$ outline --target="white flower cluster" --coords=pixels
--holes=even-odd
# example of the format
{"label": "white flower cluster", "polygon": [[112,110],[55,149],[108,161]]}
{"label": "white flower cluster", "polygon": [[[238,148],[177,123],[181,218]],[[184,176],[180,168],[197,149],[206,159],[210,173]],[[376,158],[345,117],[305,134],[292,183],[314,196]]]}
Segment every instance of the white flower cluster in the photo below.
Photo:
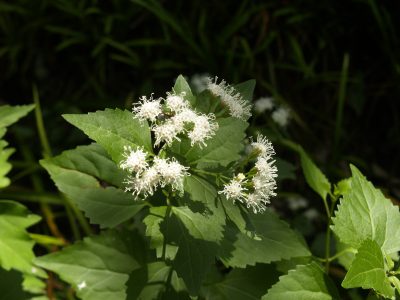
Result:
{"label": "white flower cluster", "polygon": [[222,104],[226,106],[229,110],[230,115],[233,117],[238,118],[243,120],[247,120],[251,115],[251,105],[245,100],[243,98],[240,93],[236,91],[234,87],[227,84],[225,80],[222,80],[218,85],[217,83],[218,77],[213,78],[208,78],[207,87],[210,92],[214,95],[220,97]]}
{"label": "white flower cluster", "polygon": [[261,114],[268,110],[269,111],[273,111],[271,115],[272,118],[275,123],[282,127],[286,127],[289,123],[290,115],[290,109],[284,106],[276,106],[274,99],[271,97],[261,97],[254,102],[254,111],[259,114]]}
{"label": "white flower cluster", "polygon": [[247,208],[252,208],[254,213],[262,212],[266,210],[266,204],[270,203],[270,198],[277,195],[274,191],[276,187],[277,168],[274,164],[275,162],[272,158],[275,152],[271,143],[262,135],[258,135],[257,140],[251,144],[254,150],[257,154],[257,158],[254,169],[255,172],[249,171],[247,179],[244,174],[240,173],[227,184],[225,185],[223,190],[218,192],[220,194],[224,194],[227,199],[240,202],[246,204]]}
{"label": "white flower cluster", "polygon": [[147,161],[147,154],[141,147],[134,150],[130,147],[125,147],[124,160],[120,163],[120,167],[132,173],[125,181],[126,185],[127,185],[125,190],[130,192],[134,195],[136,199],[140,196],[146,197],[153,194],[158,187],[159,186],[163,187],[170,185],[173,190],[182,191],[183,189],[183,182],[184,176],[191,175],[186,171],[190,168],[182,166],[175,158],[170,159],[166,158],[154,157],[151,166]]}
{"label": "white flower cluster", "polygon": [[149,120],[152,124],[151,129],[154,133],[155,137],[155,146],[165,142],[169,146],[175,140],[181,141],[178,135],[186,133],[191,141],[192,146],[196,144],[202,146],[206,146],[206,140],[213,136],[218,128],[218,124],[215,120],[214,114],[201,114],[192,109],[189,102],[184,99],[184,94],[167,93],[166,99],[160,98],[154,100],[152,96],[149,100],[144,96],[140,99],[140,103],[133,108],[133,112],[136,118],[143,120]]}

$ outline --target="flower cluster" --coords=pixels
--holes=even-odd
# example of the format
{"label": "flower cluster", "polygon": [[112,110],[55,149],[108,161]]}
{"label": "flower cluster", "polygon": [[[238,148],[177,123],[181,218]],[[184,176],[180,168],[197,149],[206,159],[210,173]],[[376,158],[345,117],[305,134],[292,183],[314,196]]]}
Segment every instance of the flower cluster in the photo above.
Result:
{"label": "flower cluster", "polygon": [[290,111],[289,107],[276,105],[274,99],[271,97],[261,97],[254,102],[254,111],[258,114],[262,114],[266,111],[272,111],[271,116],[272,120],[276,123],[281,127],[286,127],[289,123],[290,115]]}
{"label": "flower cluster", "polygon": [[180,141],[179,135],[186,134],[191,141],[192,147],[196,144],[201,147],[206,145],[206,140],[213,136],[218,128],[218,124],[215,120],[214,114],[201,114],[192,109],[190,103],[184,99],[185,94],[166,93],[168,97],[155,99],[152,97],[148,100],[144,95],[141,100],[133,109],[134,117],[143,120],[149,120],[152,124],[151,129],[154,133],[155,137],[155,145],[159,145],[162,143],[169,145],[175,140]]}
{"label": "flower cluster", "polygon": [[246,204],[247,208],[252,208],[254,213],[262,212],[266,210],[266,204],[270,203],[270,198],[277,195],[274,191],[276,187],[277,168],[274,164],[275,162],[272,158],[275,152],[271,143],[266,138],[261,135],[258,135],[257,140],[251,143],[253,151],[257,156],[254,168],[245,176],[244,174],[240,173],[232,179],[229,183],[225,185],[223,190],[218,192],[220,194],[224,194],[227,199],[240,202]]}
{"label": "flower cluster", "polygon": [[222,104],[227,107],[231,116],[239,119],[246,120],[251,116],[251,105],[245,100],[243,98],[240,93],[235,90],[235,88],[228,84],[223,79],[218,85],[217,82],[218,78],[216,77],[213,79],[208,77],[207,87],[210,92],[214,95],[220,97]]}
{"label": "flower cluster", "polygon": [[183,182],[184,176],[190,175],[187,171],[189,168],[182,165],[172,157],[172,159],[166,158],[154,157],[150,166],[147,160],[147,154],[141,147],[134,150],[130,147],[125,147],[124,159],[120,164],[121,168],[130,172],[131,173],[125,181],[126,185],[126,190],[132,193],[136,199],[140,196],[146,197],[153,194],[159,186],[163,187],[170,185],[173,190],[182,191],[183,189]]}

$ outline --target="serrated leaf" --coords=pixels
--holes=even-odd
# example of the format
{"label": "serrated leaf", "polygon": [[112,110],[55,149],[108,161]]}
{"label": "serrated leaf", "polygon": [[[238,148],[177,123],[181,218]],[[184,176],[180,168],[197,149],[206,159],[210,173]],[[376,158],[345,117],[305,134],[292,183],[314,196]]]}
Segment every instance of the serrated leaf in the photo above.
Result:
{"label": "serrated leaf", "polygon": [[226,227],[226,232],[225,239],[222,244],[223,245],[220,256],[226,265],[233,267],[239,267],[243,268],[249,265],[254,265],[257,263],[265,263],[298,257],[310,256],[311,254],[304,242],[299,235],[289,228],[288,224],[280,219],[272,212],[267,211],[262,214],[252,214],[248,216],[249,225],[253,228],[247,234],[240,232],[229,226]]}
{"label": "serrated leaf", "polygon": [[73,286],[76,290],[78,297],[84,300],[95,300],[126,299],[126,282],[128,281],[129,275],[133,270],[139,268],[143,259],[138,248],[143,242],[138,235],[134,235],[133,232],[125,232],[109,231],[97,236],[90,237],[78,242],[71,246],[65,248],[61,251],[46,255],[35,259],[35,263],[39,266],[56,273],[65,281]]}
{"label": "serrated leaf", "polygon": [[196,98],[193,94],[190,87],[185,78],[181,75],[179,75],[176,80],[173,90],[176,94],[179,94],[184,93],[184,98],[190,102],[193,107],[196,103]]}
{"label": "serrated leaf", "polygon": [[31,104],[33,105],[20,105],[14,106],[6,105],[0,106],[0,128],[4,128],[7,127],[16,122],[21,118],[25,116],[33,109],[34,109],[35,105]]}
{"label": "serrated leaf", "polygon": [[340,298],[336,288],[330,279],[316,263],[312,263],[307,265],[299,265],[295,270],[291,270],[288,274],[280,277],[278,282],[270,289],[266,295],[262,297],[262,300],[297,300],[301,299],[314,300],[328,300],[335,299],[339,300]]}
{"label": "serrated leaf", "polygon": [[278,280],[279,273],[278,273],[273,265],[256,265],[256,266],[243,269],[234,269],[220,281],[213,284],[208,284],[202,288],[202,296],[207,300],[259,300],[266,292],[268,288]]}
{"label": "serrated leaf", "polygon": [[123,155],[125,146],[130,146],[134,148],[142,145],[146,151],[152,153],[152,148],[150,130],[147,122],[143,122],[133,117],[132,113],[126,110],[123,111],[118,109],[105,109],[107,110],[86,114],[65,114],[63,116],[68,122],[82,130],[88,137],[95,141],[105,149],[116,163],[120,163],[124,159]]}
{"label": "serrated leaf", "polygon": [[207,241],[215,242],[219,242],[223,236],[223,224],[214,218],[208,216],[204,214],[194,212],[188,207],[173,207],[172,212],[179,218],[191,235],[195,238]]}
{"label": "serrated leaf", "polygon": [[219,127],[215,135],[210,139],[206,141],[207,146],[200,147],[199,145],[191,146],[191,141],[187,138],[182,138],[181,142],[174,142],[171,147],[171,151],[174,153],[184,157],[189,164],[218,164],[222,166],[227,166],[230,162],[237,161],[240,157],[239,153],[244,149],[243,141],[248,123],[235,118],[222,118],[217,120]]}
{"label": "serrated leaf", "polygon": [[43,271],[33,267],[32,261],[35,256],[32,249],[34,245],[34,241],[31,239],[26,231],[27,228],[40,221],[40,217],[32,214],[22,205],[13,201],[1,200],[0,203],[0,266],[7,270],[15,269],[28,274],[37,274],[46,277],[46,275]]}
{"label": "serrated leaf", "polygon": [[371,240],[365,240],[361,245],[342,283],[343,288],[350,288],[361,287],[364,289],[373,289],[380,294],[390,298],[394,297],[394,289],[391,285],[389,280],[386,275],[384,258],[380,246],[375,242]]}
{"label": "serrated leaf", "polygon": [[118,188],[109,185],[121,186],[123,178],[127,175],[120,169],[116,165],[107,155],[105,151],[98,145],[94,144],[87,146],[80,146],[73,150],[64,151],[60,156],[39,161],[48,172],[60,191],[66,194],[90,219],[92,223],[99,224],[102,228],[114,227],[132,217],[144,207],[143,202],[135,201],[133,196]]}
{"label": "serrated leaf", "polygon": [[161,229],[168,243],[172,242],[180,246],[172,264],[179,277],[182,278],[190,294],[194,296],[198,294],[201,285],[209,269],[214,262],[217,249],[217,244],[202,240],[193,238],[189,233],[185,226],[175,215],[172,215],[161,224]]}
{"label": "serrated leaf", "polygon": [[28,297],[22,289],[22,278],[21,274],[15,271],[7,271],[1,268],[0,269],[0,300],[26,300]]}
{"label": "serrated leaf", "polygon": [[376,242],[382,249],[385,253],[390,254],[400,250],[400,217],[399,208],[393,205],[390,200],[386,199],[380,190],[375,188],[361,173],[356,167],[351,166],[352,174],[351,183],[351,187],[341,200],[334,217],[332,218],[333,224],[332,229],[342,242],[349,245],[354,248],[359,248],[364,240],[370,239]]}

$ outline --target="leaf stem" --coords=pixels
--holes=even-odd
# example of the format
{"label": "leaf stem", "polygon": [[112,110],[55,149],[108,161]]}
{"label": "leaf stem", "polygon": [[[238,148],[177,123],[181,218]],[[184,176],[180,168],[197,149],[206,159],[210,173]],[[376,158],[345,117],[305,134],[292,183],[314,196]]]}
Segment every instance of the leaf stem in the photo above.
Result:
{"label": "leaf stem", "polygon": [[40,103],[38,90],[36,86],[37,85],[33,85],[33,100],[35,104],[35,111],[36,123],[39,135],[39,138],[42,146],[44,159],[52,156],[52,152],[50,146],[47,136],[47,134],[44,125],[42,113]]}

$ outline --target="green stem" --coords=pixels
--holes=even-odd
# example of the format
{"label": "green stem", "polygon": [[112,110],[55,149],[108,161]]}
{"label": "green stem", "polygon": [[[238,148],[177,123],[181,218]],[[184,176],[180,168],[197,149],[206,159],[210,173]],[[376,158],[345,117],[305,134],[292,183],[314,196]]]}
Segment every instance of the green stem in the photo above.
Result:
{"label": "green stem", "polygon": [[[76,206],[75,204],[71,202],[68,198],[65,198],[65,200],[66,206],[70,206],[69,207],[74,213],[79,223],[87,236],[93,234],[93,231],[84,215],[82,213]],[[71,227],[75,226],[72,223],[71,222]]]}
{"label": "green stem", "polygon": [[[172,209],[169,199],[169,197],[167,197],[167,209],[165,214],[164,219],[168,218],[170,214]],[[162,257],[165,262],[166,259],[166,253],[167,243],[165,238],[164,236],[163,242]]]}
{"label": "green stem", "polygon": [[15,191],[16,192],[8,191],[2,192],[4,191],[0,192],[0,198],[2,199],[6,199],[22,201],[28,202],[39,203],[44,203],[54,205],[64,205],[63,201],[59,198],[51,194],[44,193],[40,192],[30,191],[25,192]]}
{"label": "green stem", "polygon": [[44,158],[52,157],[52,153],[44,125],[42,113],[40,103],[38,90],[36,86],[37,85],[33,85],[33,98],[35,105],[35,112],[37,127],[39,135],[39,137],[42,147],[44,153],[43,154]]}
{"label": "green stem", "polygon": [[330,262],[334,260],[348,252],[355,253],[355,249],[353,248],[347,248],[339,252],[333,256],[326,258],[321,258],[317,257],[318,260],[322,262],[330,261],[328,262]]}

